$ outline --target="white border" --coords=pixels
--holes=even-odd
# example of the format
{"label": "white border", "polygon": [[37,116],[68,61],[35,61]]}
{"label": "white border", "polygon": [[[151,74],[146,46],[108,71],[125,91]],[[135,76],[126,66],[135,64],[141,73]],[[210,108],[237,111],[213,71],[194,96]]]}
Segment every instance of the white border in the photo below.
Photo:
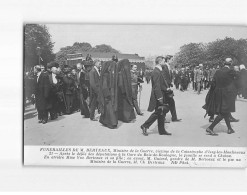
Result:
{"label": "white border", "polygon": [[5,190],[30,190],[34,191],[55,190],[71,190],[69,191],[80,190],[100,191],[108,190],[117,191],[115,190],[125,191],[129,190],[136,191],[159,191],[163,190],[174,191],[186,191],[190,190],[195,191],[202,190],[207,191],[216,190],[237,191],[247,190],[247,174],[246,170],[234,169],[219,169],[151,168],[61,168],[47,167],[23,168],[21,163],[22,161],[22,133],[21,129],[22,123],[22,111],[21,107],[22,103],[22,51],[22,30],[23,22],[73,22],[80,23],[84,22],[91,23],[163,23],[171,24],[173,23],[208,24],[223,24],[246,25],[247,21],[247,1],[243,0],[207,0],[202,1],[194,0],[175,0],[171,1],[159,0],[154,0],[150,1],[146,0],[103,0],[86,0],[82,1],[76,0],[25,0],[21,1],[17,0],[0,1],[0,44],[1,42],[0,60],[2,67],[0,73],[1,85],[0,102],[1,113],[0,150],[0,189]]}

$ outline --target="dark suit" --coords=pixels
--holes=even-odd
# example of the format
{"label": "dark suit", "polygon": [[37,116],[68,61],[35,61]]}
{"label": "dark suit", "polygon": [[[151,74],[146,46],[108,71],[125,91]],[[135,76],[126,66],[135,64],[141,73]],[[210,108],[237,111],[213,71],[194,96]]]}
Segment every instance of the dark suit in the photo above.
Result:
{"label": "dark suit", "polygon": [[162,109],[158,109],[158,107],[164,103],[165,103],[165,94],[167,90],[168,86],[167,82],[166,81],[163,76],[162,71],[157,67],[155,67],[151,75],[152,88],[150,100],[148,108],[148,112],[149,110],[150,112],[154,111],[148,119],[142,126],[146,128],[149,128],[157,119],[158,121],[158,130],[160,135],[164,134],[165,132],[164,122],[165,118],[165,114],[163,110]]}
{"label": "dark suit", "polygon": [[[177,120],[177,116],[176,111],[175,102],[173,98],[174,97],[171,97],[167,96],[167,100],[166,100],[169,106],[170,112],[172,116],[172,120]],[[165,79],[169,87],[173,86],[172,85],[172,77],[170,72],[167,66],[168,65],[164,65],[162,68],[163,72],[164,79]]]}
{"label": "dark suit", "polygon": [[216,72],[214,76],[211,88],[208,93],[206,97],[206,103],[203,107],[211,117],[215,114],[219,115],[215,118],[215,119],[213,123],[209,126],[209,129],[213,130],[213,129],[224,117],[228,129],[231,129],[230,120],[231,114],[229,113],[234,112],[235,112],[235,107],[236,89],[234,81],[235,77],[235,71],[226,66],[221,69],[217,71]]}
{"label": "dark suit", "polygon": [[89,118],[90,115],[88,105],[86,101],[86,100],[88,97],[88,92],[85,79],[85,73],[86,72],[82,71],[79,73],[78,71],[77,75],[78,89],[79,94],[80,102],[81,115],[83,115],[87,118]]}
{"label": "dark suit", "polygon": [[35,83],[35,96],[36,106],[38,113],[38,119],[41,120],[47,121],[48,119],[48,109],[52,108],[51,107],[51,105],[48,100],[50,93],[51,86],[49,81],[49,77],[47,73],[44,73],[42,72],[39,77],[37,82],[37,76],[34,81]]}
{"label": "dark suit", "polygon": [[90,89],[90,105],[89,103],[90,111],[90,119],[93,119],[94,118],[95,110],[98,105],[98,100],[97,102],[98,97],[99,89],[100,76],[95,68],[91,68],[93,69],[89,72]]}

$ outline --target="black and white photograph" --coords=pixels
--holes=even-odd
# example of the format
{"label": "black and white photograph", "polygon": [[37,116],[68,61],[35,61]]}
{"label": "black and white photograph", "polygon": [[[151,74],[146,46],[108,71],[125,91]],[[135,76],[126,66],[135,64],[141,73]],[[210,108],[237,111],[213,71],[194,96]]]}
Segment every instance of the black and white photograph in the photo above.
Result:
{"label": "black and white photograph", "polygon": [[9,0],[0,2],[0,53],[1,65],[0,78],[1,136],[0,149],[0,191],[65,192],[155,192],[214,192],[238,192],[247,190],[247,135],[246,131],[247,101],[246,73],[247,63],[247,0],[209,0],[205,1],[191,0],[85,0],[81,1],[75,0]]}
{"label": "black and white photograph", "polygon": [[[24,24],[24,139],[24,146],[91,146],[142,147],[189,147],[247,147],[246,119],[247,101],[247,26],[201,25],[144,25],[134,24],[130,25],[110,24],[42,24]],[[214,157],[209,153],[207,157]],[[95,149],[99,151],[104,149]]]}

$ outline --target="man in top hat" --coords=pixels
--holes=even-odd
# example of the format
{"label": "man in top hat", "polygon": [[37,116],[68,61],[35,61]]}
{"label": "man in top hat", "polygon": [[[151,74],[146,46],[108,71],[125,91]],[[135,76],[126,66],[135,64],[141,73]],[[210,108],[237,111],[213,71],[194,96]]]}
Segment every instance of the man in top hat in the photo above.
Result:
{"label": "man in top hat", "polygon": [[168,133],[165,129],[164,123],[165,121],[165,116],[169,109],[166,104],[166,100],[165,98],[166,92],[169,87],[166,81],[163,76],[162,71],[162,67],[165,63],[165,58],[161,56],[158,56],[155,60],[156,65],[153,71],[151,76],[152,88],[150,100],[148,110],[150,112],[154,111],[151,115],[145,122],[145,123],[141,125],[141,128],[144,136],[147,136],[147,130],[157,119],[158,123],[158,131],[160,135],[171,135],[171,133]]}

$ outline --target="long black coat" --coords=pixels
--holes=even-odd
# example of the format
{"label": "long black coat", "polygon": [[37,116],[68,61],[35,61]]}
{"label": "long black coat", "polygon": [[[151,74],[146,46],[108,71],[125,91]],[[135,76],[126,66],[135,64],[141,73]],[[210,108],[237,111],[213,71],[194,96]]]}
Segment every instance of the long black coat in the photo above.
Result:
{"label": "long black coat", "polygon": [[48,74],[42,72],[39,77],[38,82],[36,77],[34,81],[35,83],[35,94],[36,108],[39,110],[46,110],[51,108],[52,106],[50,102],[49,103],[49,98],[51,87]]}
{"label": "long black coat", "polygon": [[168,85],[166,81],[163,76],[162,72],[159,68],[155,67],[151,75],[152,88],[150,100],[148,108],[148,111],[152,112],[154,110],[157,105],[158,99],[163,98],[164,103],[165,101],[165,93],[168,87]]}
{"label": "long black coat", "polygon": [[236,87],[234,82],[235,76],[235,71],[230,69],[227,67],[223,67],[223,68],[217,71],[216,72],[214,76],[212,85],[206,97],[206,104],[202,107],[210,114],[208,115],[226,113],[235,112],[235,105],[236,91]]}
{"label": "long black coat", "polygon": [[100,76],[95,68],[91,68],[93,69],[89,72],[90,89],[90,98],[91,100],[93,95],[94,97],[96,94],[96,97],[99,92]]}
{"label": "long black coat", "polygon": [[247,98],[247,71],[246,69],[242,69],[240,72],[240,86],[242,94],[244,98]]}
{"label": "long black coat", "polygon": [[169,70],[167,65],[165,65],[162,67],[163,75],[168,85],[170,86],[172,82],[172,75],[170,70]]}
{"label": "long black coat", "polygon": [[130,64],[129,60],[125,59],[118,61],[118,119],[124,122],[129,122],[136,118],[134,111],[132,96],[131,76],[130,68]]}

